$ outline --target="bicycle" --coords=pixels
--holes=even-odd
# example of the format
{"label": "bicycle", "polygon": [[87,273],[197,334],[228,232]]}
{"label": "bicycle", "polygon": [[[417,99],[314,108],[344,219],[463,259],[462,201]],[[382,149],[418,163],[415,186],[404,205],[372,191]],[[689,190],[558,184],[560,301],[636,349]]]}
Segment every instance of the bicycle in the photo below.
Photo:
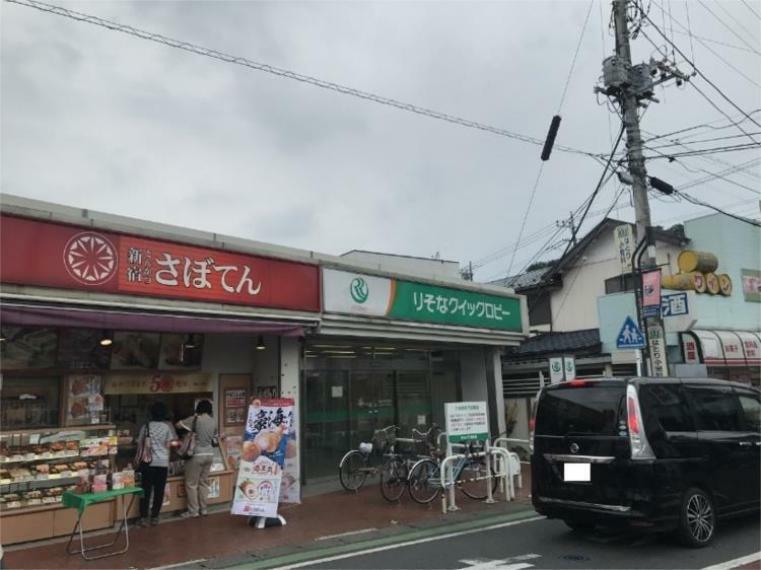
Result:
{"label": "bicycle", "polygon": [[[468,497],[475,500],[486,500],[489,491],[484,483],[487,474],[485,457],[476,455],[475,446],[472,442],[468,445],[468,453],[458,459],[453,463],[454,479],[459,489]],[[420,504],[428,504],[434,500],[444,488],[441,471],[441,454],[437,459],[427,458],[422,459],[416,463],[409,472],[408,481],[409,492],[412,499]],[[495,476],[495,471],[492,465],[491,470],[491,477],[492,493],[496,492],[498,485],[498,480]]]}
{"label": "bicycle", "polygon": [[372,442],[361,442],[357,449],[351,450],[345,454],[339,463],[339,480],[343,488],[347,491],[357,492],[364,484],[368,476],[378,474],[379,466],[371,464],[372,458],[384,456],[384,452],[389,445],[393,450],[393,443],[395,439],[395,431],[400,429],[396,426],[389,426],[382,429],[374,430]]}
{"label": "bicycle", "polygon": [[420,454],[417,445],[424,444],[429,452],[431,448],[430,439],[438,434],[440,428],[434,424],[427,431],[422,432],[414,428],[412,430],[412,438],[396,438],[395,443],[410,443],[414,445],[412,453],[399,453],[394,446],[381,467],[380,482],[381,494],[388,502],[395,502],[400,500],[408,486],[410,467],[420,460],[425,454]]}

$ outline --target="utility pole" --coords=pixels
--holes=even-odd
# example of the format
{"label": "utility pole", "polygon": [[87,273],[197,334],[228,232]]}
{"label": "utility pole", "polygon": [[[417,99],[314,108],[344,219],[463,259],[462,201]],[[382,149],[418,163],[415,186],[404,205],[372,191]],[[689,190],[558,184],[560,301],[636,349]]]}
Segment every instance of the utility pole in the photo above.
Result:
{"label": "utility pole", "polygon": [[571,236],[570,240],[573,246],[575,246],[577,242],[577,235],[578,227],[575,225],[575,221],[573,212],[569,212],[569,218],[561,220],[556,220],[556,227],[561,228],[569,228],[571,231]]}
{"label": "utility pole", "polygon": [[[650,208],[648,200],[648,178],[642,151],[643,144],[639,126],[639,107],[657,99],[653,96],[654,86],[674,78],[679,82],[688,80],[665,59],[659,62],[653,61],[632,66],[628,7],[636,5],[629,0],[613,0],[613,17],[616,41],[616,56],[603,61],[603,72],[604,88],[597,87],[595,91],[616,99],[620,106],[626,132],[628,169],[631,176],[636,227],[636,237],[645,259],[636,265],[639,278],[637,297],[638,314],[642,314],[643,331],[647,339],[650,375],[659,376],[668,375],[664,329],[659,307],[642,307],[643,290],[641,269],[657,269],[655,244],[652,238]],[[660,73],[659,80],[652,79]]]}
{"label": "utility pole", "polygon": [[[642,153],[642,140],[639,125],[638,102],[630,81],[628,85],[622,88],[618,98],[621,104],[624,125],[627,137],[627,154],[629,171],[632,178],[633,198],[634,203],[637,240],[641,240],[647,236],[648,229],[651,225],[650,210],[647,193],[647,174]],[[613,0],[614,21],[616,38],[616,54],[626,70],[631,70],[632,66],[627,17],[627,5],[630,0]]]}

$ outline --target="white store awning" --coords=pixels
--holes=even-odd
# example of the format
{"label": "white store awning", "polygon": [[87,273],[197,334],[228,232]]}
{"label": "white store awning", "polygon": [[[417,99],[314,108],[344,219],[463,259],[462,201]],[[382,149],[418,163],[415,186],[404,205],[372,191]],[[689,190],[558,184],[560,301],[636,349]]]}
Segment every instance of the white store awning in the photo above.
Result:
{"label": "white store awning", "polygon": [[707,330],[693,330],[680,333],[681,347],[685,364],[704,364],[708,366],[725,367],[744,367],[761,365],[761,333],[746,331]]}

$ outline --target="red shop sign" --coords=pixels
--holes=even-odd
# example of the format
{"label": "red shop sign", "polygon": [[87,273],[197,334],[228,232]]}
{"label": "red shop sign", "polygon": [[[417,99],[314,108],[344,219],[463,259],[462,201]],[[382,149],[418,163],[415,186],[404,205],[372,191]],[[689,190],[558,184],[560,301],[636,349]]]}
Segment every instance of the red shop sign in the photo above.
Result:
{"label": "red shop sign", "polygon": [[0,281],[8,283],[191,300],[320,312],[319,271],[317,266],[179,244],[3,215],[0,219]]}

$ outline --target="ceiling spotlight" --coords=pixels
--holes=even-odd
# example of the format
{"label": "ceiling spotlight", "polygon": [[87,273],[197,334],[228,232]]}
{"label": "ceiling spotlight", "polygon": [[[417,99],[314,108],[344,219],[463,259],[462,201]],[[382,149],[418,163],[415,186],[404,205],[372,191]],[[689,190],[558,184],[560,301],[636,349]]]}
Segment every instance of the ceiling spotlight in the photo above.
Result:
{"label": "ceiling spotlight", "polygon": [[99,341],[100,346],[106,347],[110,347],[113,343],[112,334],[107,331],[103,331],[102,337]]}
{"label": "ceiling spotlight", "polygon": [[259,335],[258,340],[257,347],[256,345],[256,350],[262,351],[266,349],[266,347],[264,343],[263,335]]}
{"label": "ceiling spotlight", "polygon": [[197,345],[194,340],[194,335],[190,334],[188,334],[183,345],[183,348],[187,350],[189,349],[193,349],[197,347]]}

